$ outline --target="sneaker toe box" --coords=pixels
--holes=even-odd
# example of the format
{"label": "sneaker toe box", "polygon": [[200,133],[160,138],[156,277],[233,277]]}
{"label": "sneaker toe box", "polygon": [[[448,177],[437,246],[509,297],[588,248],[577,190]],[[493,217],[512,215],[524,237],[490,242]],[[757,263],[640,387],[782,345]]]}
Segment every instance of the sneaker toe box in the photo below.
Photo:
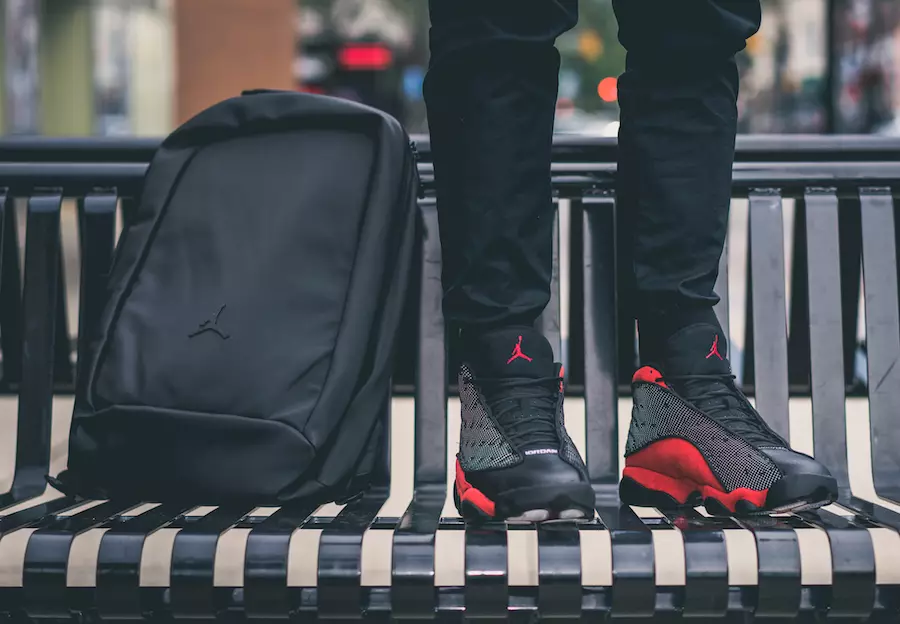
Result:
{"label": "sneaker toe box", "polygon": [[788,476],[801,474],[820,477],[830,479],[834,479],[827,467],[820,462],[805,454],[786,448],[769,448],[763,450],[764,454],[779,468],[783,475]]}
{"label": "sneaker toe box", "polygon": [[786,448],[780,449],[764,449],[763,451],[779,468],[784,475],[769,488],[768,506],[775,506],[795,501],[818,502],[837,499],[838,487],[836,480],[825,465],[809,456]]}
{"label": "sneaker toe box", "polygon": [[585,475],[556,454],[527,455],[522,463],[508,468],[481,472],[467,473],[467,477],[471,484],[493,500],[500,500],[510,497],[519,498],[527,492],[541,498],[547,498],[556,493],[572,492],[583,494],[578,498],[584,498],[592,489]]}

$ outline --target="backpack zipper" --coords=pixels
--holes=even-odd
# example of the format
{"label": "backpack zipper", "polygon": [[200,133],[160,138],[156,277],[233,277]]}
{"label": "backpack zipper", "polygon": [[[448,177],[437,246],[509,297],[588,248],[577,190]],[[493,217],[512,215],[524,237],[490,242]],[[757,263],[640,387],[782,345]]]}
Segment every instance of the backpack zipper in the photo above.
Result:
{"label": "backpack zipper", "polygon": [[415,141],[410,139],[409,142],[409,146],[414,160],[413,165],[415,171],[417,190],[417,196],[420,200],[425,198],[425,189],[420,176],[418,168],[418,165],[420,161],[420,155]]}

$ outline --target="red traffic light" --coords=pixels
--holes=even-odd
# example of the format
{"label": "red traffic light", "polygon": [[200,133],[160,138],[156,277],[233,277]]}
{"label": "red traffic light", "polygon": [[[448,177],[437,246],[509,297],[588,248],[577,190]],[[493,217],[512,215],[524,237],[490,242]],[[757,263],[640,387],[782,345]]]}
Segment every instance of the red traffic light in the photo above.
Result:
{"label": "red traffic light", "polygon": [[375,71],[388,69],[393,60],[393,55],[390,49],[382,45],[374,44],[348,44],[340,49],[338,55],[338,62],[342,69],[349,70],[362,70]]}
{"label": "red traffic light", "polygon": [[600,81],[598,85],[598,96],[605,102],[611,103],[617,101],[617,78],[613,77],[607,77]]}

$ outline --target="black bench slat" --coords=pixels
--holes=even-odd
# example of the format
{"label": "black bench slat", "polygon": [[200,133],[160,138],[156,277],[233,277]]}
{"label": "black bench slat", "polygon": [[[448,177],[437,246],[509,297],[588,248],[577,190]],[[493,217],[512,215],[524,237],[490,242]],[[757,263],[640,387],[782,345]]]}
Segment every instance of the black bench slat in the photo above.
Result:
{"label": "black bench slat", "polygon": [[32,196],[28,202],[28,215],[26,232],[25,277],[23,296],[24,316],[22,374],[19,403],[15,474],[11,493],[0,501],[1,506],[38,495],[46,489],[45,477],[49,469],[53,390],[54,352],[56,317],[51,311],[56,309],[58,293],[58,273],[60,265],[60,214],[62,199],[59,194]]}
{"label": "black bench slat", "polygon": [[833,528],[836,529],[843,529],[864,530],[875,525],[868,522],[864,516],[848,517],[829,511],[824,508],[820,509],[800,512],[795,515],[809,525],[825,530]]}
{"label": "black bench slat", "polygon": [[808,206],[807,198],[827,193],[827,189],[807,188],[801,197],[796,198],[794,209],[794,220],[792,237],[789,243],[789,255],[792,265],[788,273],[790,297],[788,320],[788,358],[789,384],[792,388],[808,386],[810,379],[810,343],[808,261],[808,225],[806,217]]}
{"label": "black bench slat", "polygon": [[58,259],[56,302],[55,314],[54,365],[53,378],[54,384],[63,387],[71,387],[74,380],[74,365],[72,361],[71,342],[69,331],[66,278],[65,276],[66,264],[63,253],[61,231],[60,237],[56,244],[59,246]]}
{"label": "black bench slat", "polygon": [[[666,553],[656,549],[657,545],[661,545],[665,548],[664,544],[657,544],[655,537],[663,533],[668,537],[674,536],[679,541],[682,537],[666,516],[654,508],[628,507],[623,506],[619,516],[630,510],[634,512],[634,516],[638,518],[650,532],[653,545],[654,594],[655,592],[654,618],[665,621],[681,608],[685,590],[685,586],[680,584],[668,585],[673,591],[661,591],[666,586],[665,581],[670,579],[661,578],[659,573],[664,569],[664,565],[659,565],[666,557]],[[613,614],[619,613],[615,610],[615,586],[613,592]],[[616,577],[614,565],[613,570],[614,582]]]}
{"label": "black bench slat", "polygon": [[615,325],[617,352],[616,369],[619,392],[629,389],[632,376],[637,364],[637,326],[634,316],[635,307],[633,266],[634,266],[633,246],[628,241],[634,241],[638,208],[637,204],[621,205],[612,190],[609,195],[615,198],[614,230],[612,230],[612,246],[615,250],[615,273],[614,278],[616,286],[615,305]]}
{"label": "black bench slat", "polygon": [[552,238],[551,267],[551,279],[550,298],[538,321],[538,325],[543,334],[551,344],[556,362],[563,362],[562,349],[561,319],[560,314],[561,309],[560,286],[560,224],[559,203],[555,202],[555,206]]}
{"label": "black bench slat", "polygon": [[874,546],[870,533],[864,528],[854,525],[848,519],[826,511],[821,510],[813,513],[800,514],[801,518],[809,524],[825,531],[828,537],[831,552],[832,580],[828,598],[828,612],[831,617],[868,618],[875,608],[876,590],[876,572]]}
{"label": "black bench slat", "polygon": [[177,617],[212,618],[218,610],[215,596],[214,579],[216,551],[221,533],[233,527],[252,511],[254,507],[241,507],[237,508],[219,507],[206,515],[182,528],[175,537],[172,553],[170,579],[170,597],[172,614]]}
{"label": "black bench slat", "polygon": [[[45,502],[26,507],[9,515],[0,516],[0,537],[18,529],[32,527],[39,521],[48,522],[53,520],[55,514],[68,510],[84,502],[72,497],[62,497]],[[27,500],[8,506],[7,508],[21,504],[27,504]]]}
{"label": "black bench slat", "polygon": [[362,546],[364,535],[387,500],[388,492],[384,487],[374,487],[360,498],[347,504],[333,521],[324,528],[320,537],[318,557],[318,611],[320,617],[357,619],[361,617],[364,602],[361,583],[362,571]]}
{"label": "black bench slat", "polygon": [[806,237],[812,244],[807,245],[807,275],[809,311],[809,354],[813,419],[814,456],[829,467],[842,492],[849,492],[849,485],[843,352],[843,320],[841,296],[841,274],[840,255],[834,252],[839,248],[839,206],[837,196],[833,189],[807,191],[804,198]]}
{"label": "black bench slat", "polygon": [[446,332],[442,311],[443,292],[441,278],[442,266],[438,219],[434,200],[421,201],[422,226],[422,269],[420,279],[419,308],[420,312],[418,332],[419,336],[415,403],[415,483],[442,484],[446,483],[447,419],[447,379]]}
{"label": "black bench slat", "polygon": [[465,601],[467,617],[506,619],[510,599],[509,588],[508,550],[507,527],[505,523],[486,523],[482,525],[468,525],[465,529]]}
{"label": "black bench slat", "polygon": [[801,557],[798,539],[794,528],[808,526],[795,516],[790,516],[785,518],[734,518],[738,525],[753,532],[757,550],[758,566],[758,584],[754,611],[756,616],[793,618],[799,613],[801,602]]}
{"label": "black bench slat", "polygon": [[434,585],[436,534],[439,528],[447,491],[447,380],[446,333],[442,311],[441,254],[438,219],[434,200],[423,200],[420,204],[422,219],[422,257],[418,308],[419,312],[417,370],[415,402],[415,421],[414,492],[412,500],[395,527],[392,546],[390,599],[393,617],[400,619],[415,619],[421,621],[434,619],[437,607],[437,592]]}
{"label": "black bench slat", "polygon": [[[106,278],[110,271],[114,252],[117,197],[114,193],[91,193],[78,201],[80,247],[82,256],[79,301],[79,335],[89,335],[98,324],[106,298]],[[89,343],[81,339],[78,343],[78,363],[86,363],[85,352]]]}
{"label": "black bench slat", "polygon": [[140,573],[145,540],[155,532],[166,527],[191,508],[179,505],[163,504],[134,517],[122,517],[104,533],[99,546],[97,562],[97,577],[95,598],[97,611],[103,618],[138,618],[144,610],[141,600]]}
{"label": "black bench slat", "polygon": [[900,513],[876,503],[853,496],[849,500],[848,508],[852,510],[866,520],[871,522],[880,527],[887,528],[900,533]]}
{"label": "black bench slat", "polygon": [[597,513],[601,521],[610,532],[613,585],[611,591],[610,609],[613,616],[628,617],[651,617],[655,611],[656,597],[654,544],[651,531],[628,505],[606,504],[611,496],[601,490],[598,497]]}
{"label": "black bench slat", "polygon": [[546,524],[537,526],[538,558],[538,609],[542,617],[579,618],[582,611],[582,592],[581,545],[579,528],[575,525],[569,524]]}
{"label": "black bench slat", "polygon": [[618,407],[616,329],[616,297],[615,202],[609,195],[583,199],[584,361],[586,428],[586,463],[591,480],[596,485],[614,485],[618,480]]}
{"label": "black bench slat", "polygon": [[615,615],[638,617],[654,614],[656,596],[653,541],[650,531],[628,506],[619,506],[617,487],[619,471],[618,426],[617,347],[616,218],[614,197],[609,193],[583,199],[584,348],[586,432],[587,446],[585,459],[597,498],[596,510],[603,524],[609,529],[612,552],[613,586],[611,594],[611,612]]}
{"label": "black bench slat", "polygon": [[67,586],[67,573],[71,546],[76,536],[100,525],[135,505],[114,501],[106,501],[70,516],[57,516],[29,537],[24,558],[23,585],[24,608],[31,617],[66,617],[69,613],[69,592]]}
{"label": "black bench slat", "polygon": [[438,218],[434,199],[420,201],[422,220],[422,256],[418,306],[419,314],[415,401],[415,423],[414,488],[413,499],[396,525],[393,536],[391,566],[392,583],[390,594],[393,617],[423,620],[434,618],[437,605],[437,594],[434,586],[436,537],[446,496],[447,381],[446,334],[442,312],[441,255]]}
{"label": "black bench slat", "polygon": [[[851,522],[857,525],[864,526],[869,525],[873,528],[887,529],[896,532],[900,532],[900,513],[875,503],[853,496],[844,506],[859,515]],[[897,621],[897,615],[900,611],[900,593],[897,585],[877,585],[875,595],[875,601],[876,613],[867,621],[876,623],[893,624]]]}
{"label": "black bench slat", "polygon": [[287,584],[291,537],[296,530],[302,530],[315,511],[316,507],[282,507],[252,529],[247,539],[244,568],[244,606],[247,616],[253,618],[286,618],[294,607]]}
{"label": "black bench slat", "polygon": [[900,412],[900,366],[896,366],[900,358],[900,308],[898,304],[897,261],[894,206],[890,188],[865,188],[860,191],[863,240],[863,267],[865,298],[866,338],[868,358],[869,410],[871,417],[872,467],[876,492],[882,497],[900,502],[900,429],[897,425],[897,416]]}
{"label": "black bench slat", "polygon": [[726,239],[720,259],[717,280],[715,286],[715,292],[719,298],[719,302],[714,308],[726,340],[727,344],[731,345],[730,338],[730,310],[729,312],[730,299],[728,249],[729,249],[729,236]]}
{"label": "black bench slat", "polygon": [[785,439],[789,439],[787,332],[785,313],[785,283],[782,198],[777,190],[764,189],[751,192],[749,196],[750,264],[752,275],[752,323],[756,406],[772,428]]}
{"label": "black bench slat", "polygon": [[[809,349],[815,456],[826,464],[838,481],[842,500],[849,495],[848,450],[846,434],[845,371],[843,352],[845,339],[842,307],[841,256],[834,251],[840,249],[840,210],[837,195],[833,189],[807,190],[804,197],[806,237],[808,242],[806,268],[808,289]],[[824,511],[814,514],[803,514],[810,522],[826,531],[830,542],[832,565],[832,586],[829,599],[830,613],[835,616],[854,617],[868,617],[874,609],[876,596],[874,546],[869,532],[844,518]]]}
{"label": "black bench slat", "polygon": [[683,602],[683,612],[686,617],[724,617],[727,611],[729,600],[728,556],[723,530],[738,528],[736,524],[729,518],[705,517],[692,508],[687,508],[682,510],[663,512],[673,526],[679,529],[683,538],[685,554],[685,584]]}
{"label": "black bench slat", "polygon": [[890,524],[884,524],[874,517],[870,515],[853,501],[860,501],[852,496],[839,501],[841,507],[853,514],[852,517],[842,518],[847,520],[849,526],[865,529],[876,528],[881,528],[890,530],[894,530]]}
{"label": "black bench slat", "polygon": [[862,243],[860,203],[858,193],[839,193],[839,260],[841,268],[841,280],[842,300],[844,365],[845,383],[849,384],[856,382],[856,358],[858,347],[858,327],[861,287],[861,266]]}
{"label": "black bench slat", "polygon": [[446,498],[446,484],[418,484],[415,489],[414,497],[394,531],[392,550],[392,567],[391,598],[393,617],[400,619],[433,619],[437,605],[437,596],[434,584],[436,569],[435,562],[436,533],[440,528],[440,519]]}
{"label": "black bench slat", "polygon": [[21,382],[22,368],[22,298],[21,269],[16,209],[14,199],[6,193],[4,189],[0,189],[0,349],[3,355],[2,368],[2,385],[8,387]]}
{"label": "black bench slat", "polygon": [[[581,552],[580,534],[577,525],[561,524],[537,525],[538,569],[538,585],[537,608],[543,617],[556,618],[579,618],[582,611]],[[560,216],[558,202],[554,216],[551,289],[550,300],[540,319],[542,332],[551,344],[557,361],[564,362],[561,329],[561,317]]]}

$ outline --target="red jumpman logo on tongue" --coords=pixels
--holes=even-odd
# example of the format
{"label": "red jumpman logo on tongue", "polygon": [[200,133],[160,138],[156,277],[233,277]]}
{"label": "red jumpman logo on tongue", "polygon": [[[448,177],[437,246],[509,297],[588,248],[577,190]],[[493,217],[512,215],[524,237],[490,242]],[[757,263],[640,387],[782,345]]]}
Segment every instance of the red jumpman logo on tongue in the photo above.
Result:
{"label": "red jumpman logo on tongue", "polygon": [[521,345],[523,337],[520,335],[512,353],[512,357],[508,360],[507,365],[518,359],[523,359],[531,363],[532,358],[526,355],[522,352]]}
{"label": "red jumpman logo on tongue", "polygon": [[714,355],[719,358],[717,359],[724,360],[720,353],[718,347],[719,338],[716,334],[709,353],[708,354],[705,359],[709,359]]}

